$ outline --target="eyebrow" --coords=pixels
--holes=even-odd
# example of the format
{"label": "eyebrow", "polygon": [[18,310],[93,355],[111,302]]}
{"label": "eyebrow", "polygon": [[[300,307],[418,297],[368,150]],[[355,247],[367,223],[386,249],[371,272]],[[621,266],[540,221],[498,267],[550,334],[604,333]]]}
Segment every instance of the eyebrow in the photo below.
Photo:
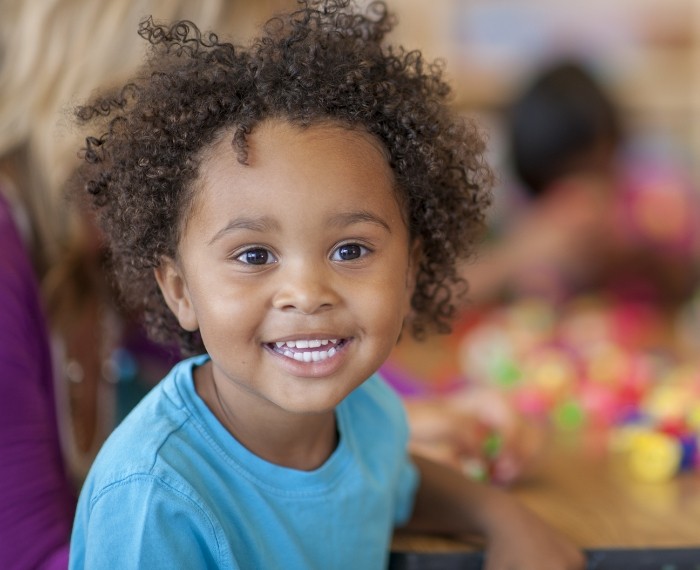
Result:
{"label": "eyebrow", "polygon": [[358,210],[360,211],[345,212],[334,215],[329,222],[329,226],[344,227],[359,223],[369,223],[377,225],[385,229],[391,234],[391,229],[385,220],[375,214],[366,210]]}
{"label": "eyebrow", "polygon": [[252,218],[248,217],[239,217],[231,220],[210,239],[208,243],[210,245],[225,235],[235,230],[242,229],[260,232],[264,232],[278,230],[280,226],[276,221],[271,218],[267,217]]}

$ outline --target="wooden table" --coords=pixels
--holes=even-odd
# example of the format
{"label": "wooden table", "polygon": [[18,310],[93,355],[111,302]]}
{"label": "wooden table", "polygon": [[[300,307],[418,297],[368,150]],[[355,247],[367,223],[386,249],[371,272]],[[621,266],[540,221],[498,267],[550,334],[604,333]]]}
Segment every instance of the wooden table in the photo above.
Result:
{"label": "wooden table", "polygon": [[[569,536],[582,548],[700,547],[700,471],[683,473],[664,483],[640,483],[631,477],[621,458],[609,453],[601,436],[593,434],[570,434],[556,437],[534,470],[508,491],[551,524]],[[462,542],[438,537],[396,534],[392,549],[399,551],[455,551],[475,548]]]}

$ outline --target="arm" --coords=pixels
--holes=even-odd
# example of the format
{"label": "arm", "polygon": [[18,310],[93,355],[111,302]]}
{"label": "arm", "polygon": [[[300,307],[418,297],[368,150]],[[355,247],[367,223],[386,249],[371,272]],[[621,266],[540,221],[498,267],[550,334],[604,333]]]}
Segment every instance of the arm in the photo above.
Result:
{"label": "arm", "polygon": [[471,482],[455,470],[416,456],[414,461],[421,475],[421,483],[416,497],[413,515],[406,528],[412,531],[440,533],[455,536],[476,533],[484,536],[487,541],[486,570],[508,569],[535,570],[572,570],[584,568],[584,555],[565,537],[559,534],[504,492],[491,486]]}

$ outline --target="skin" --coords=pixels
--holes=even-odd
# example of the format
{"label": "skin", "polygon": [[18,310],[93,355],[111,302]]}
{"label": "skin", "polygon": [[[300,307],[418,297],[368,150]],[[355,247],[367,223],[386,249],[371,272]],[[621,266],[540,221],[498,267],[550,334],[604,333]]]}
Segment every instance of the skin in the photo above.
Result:
{"label": "skin", "polygon": [[[180,239],[177,259],[164,259],[155,274],[167,303],[185,330],[199,330],[212,360],[195,371],[195,389],[223,425],[247,448],[270,462],[304,471],[322,466],[337,444],[334,408],[381,365],[395,346],[409,309],[420,248],[411,242],[389,164],[381,144],[365,132],[325,123],[302,129],[280,120],[263,122],[249,137],[249,165],[240,165],[230,144],[231,134],[225,132],[204,156],[194,204]],[[581,554],[568,542],[501,491],[470,482],[455,470],[415,457],[422,479],[409,529],[456,534],[482,533],[489,539],[488,569],[581,569]],[[296,360],[277,348],[277,342],[330,340],[314,350],[320,353],[329,346],[336,349],[309,362]],[[310,349],[293,347],[289,352],[306,353]]]}

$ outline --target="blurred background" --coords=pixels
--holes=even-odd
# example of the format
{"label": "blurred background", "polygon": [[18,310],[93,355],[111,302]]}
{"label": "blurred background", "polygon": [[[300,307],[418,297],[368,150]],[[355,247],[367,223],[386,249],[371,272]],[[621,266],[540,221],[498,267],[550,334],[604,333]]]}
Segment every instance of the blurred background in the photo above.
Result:
{"label": "blurred background", "polygon": [[[634,477],[667,480],[683,470],[698,470],[698,435],[700,431],[700,295],[697,291],[700,245],[700,0],[395,0],[388,5],[399,21],[388,40],[442,61],[456,111],[479,126],[488,141],[488,160],[497,175],[487,235],[474,258],[461,269],[470,287],[467,303],[459,312],[453,333],[421,344],[404,337],[382,372],[406,398],[416,445],[426,453],[453,463],[474,451],[455,448],[462,432],[474,426],[463,419],[473,417],[511,438],[526,437],[509,468],[478,474],[507,482],[519,478],[542,445],[541,432],[605,431],[618,449],[648,452],[616,437],[629,426],[644,429],[666,458],[658,469],[634,468]],[[37,414],[47,429],[42,446],[58,426],[60,454],[50,455],[56,474],[67,464],[72,486],[77,489],[104,437],[167,370],[178,355],[156,348],[144,336],[136,316],[122,314],[102,270],[104,261],[93,226],[64,202],[63,184],[77,164],[79,139],[69,125],[70,110],[100,88],[121,84],[141,62],[145,44],[137,35],[138,21],[151,13],[156,20],[187,17],[242,45],[272,13],[296,6],[294,0],[211,0],[195,3],[154,0],[0,0],[0,196],[29,252],[31,269],[46,316],[54,380],[38,372],[41,390],[28,394],[25,408],[13,390],[31,383],[11,381],[17,368],[0,369],[4,400],[15,415],[4,418],[1,441],[29,441],[17,426]],[[19,339],[12,324],[0,324],[1,347]],[[9,470],[25,482],[33,481],[21,473],[48,472],[48,468],[27,465]],[[13,364],[16,353],[11,351],[0,362]],[[70,505],[66,517],[62,536],[70,524]],[[6,503],[16,509],[14,493]]]}
{"label": "blurred background", "polygon": [[[691,172],[695,181],[699,174],[696,157],[700,144],[700,3],[693,0],[574,0],[564,3],[551,0],[446,0],[428,3],[417,0],[402,0],[391,5],[401,21],[392,37],[400,43],[421,48],[428,57],[443,59],[447,65],[447,73],[455,88],[455,106],[466,113],[476,115],[487,126],[490,142],[491,159],[505,185],[513,172],[505,151],[503,116],[512,100],[530,78],[549,64],[565,59],[579,60],[595,75],[619,107],[621,116],[635,144],[649,146]],[[497,189],[496,200],[508,193]]]}
{"label": "blurred background", "polygon": [[689,0],[571,0],[452,0],[438,1],[405,0],[393,3],[400,23],[392,37],[400,43],[421,48],[427,56],[443,59],[454,90],[454,107],[481,125],[487,134],[489,160],[497,174],[488,235],[476,259],[463,268],[471,293],[452,335],[420,344],[403,340],[385,371],[413,395],[442,393],[452,399],[463,387],[494,389],[506,395],[515,408],[553,432],[606,433],[598,441],[601,450],[617,449],[636,457],[649,451],[638,441],[619,437],[632,429],[652,433],[666,458],[653,467],[631,469],[639,480],[671,478],[681,470],[698,470],[697,442],[700,431],[700,368],[698,360],[698,218],[700,135],[700,2]]}

